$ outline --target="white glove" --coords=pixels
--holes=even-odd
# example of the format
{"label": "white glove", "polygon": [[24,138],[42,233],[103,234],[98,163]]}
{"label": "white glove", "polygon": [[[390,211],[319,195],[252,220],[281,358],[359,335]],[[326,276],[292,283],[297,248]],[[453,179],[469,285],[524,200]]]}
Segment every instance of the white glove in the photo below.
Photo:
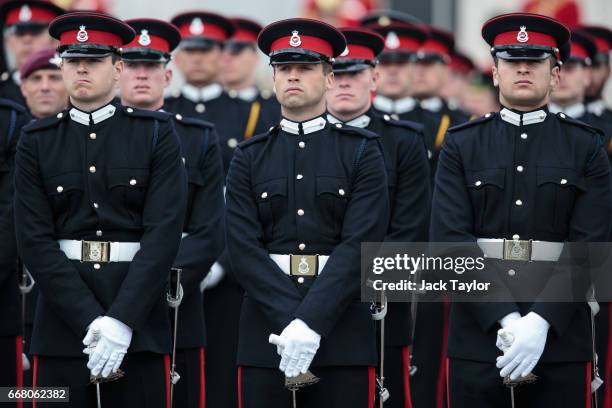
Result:
{"label": "white glove", "polygon": [[[502,329],[506,329],[508,325],[512,322],[521,318],[520,312],[512,312],[507,315],[500,320],[499,319],[499,323]],[[511,344],[507,344],[507,335],[505,336],[506,338],[504,339],[500,337],[500,333],[506,332],[502,330],[498,330],[497,336],[496,343],[497,348],[504,352],[509,348]]]}
{"label": "white glove", "polygon": [[223,267],[216,261],[211,267],[209,272],[200,284],[200,289],[202,293],[205,289],[209,289],[215,286],[222,280],[225,275],[225,271]]}
{"label": "white glove", "polygon": [[30,362],[26,354],[24,353],[22,353],[22,370],[24,371],[26,371],[30,370],[31,367]]}
{"label": "white glove", "polygon": [[277,346],[277,352],[281,357],[279,369],[284,372],[286,377],[295,377],[300,374],[305,374],[308,370],[320,345],[321,336],[309,328],[306,323],[299,319],[294,319],[283,331],[280,336],[271,335],[269,341]]}
{"label": "white glove", "polygon": [[93,376],[98,376],[101,372],[103,377],[107,377],[111,372],[115,373],[120,366],[131,342],[132,336],[132,329],[120,321],[109,316],[105,316],[95,320],[91,324],[82,344],[88,346],[83,352],[89,355],[89,360],[87,366],[90,369]]}
{"label": "white glove", "polygon": [[544,350],[545,345],[550,324],[537,313],[531,312],[519,319],[509,322],[506,327],[498,331],[498,337],[509,339],[513,337],[510,347],[505,351],[503,356],[498,357],[496,366],[501,369],[500,376],[505,377],[510,374],[510,380],[515,380],[520,376],[524,378],[532,371],[538,362]]}

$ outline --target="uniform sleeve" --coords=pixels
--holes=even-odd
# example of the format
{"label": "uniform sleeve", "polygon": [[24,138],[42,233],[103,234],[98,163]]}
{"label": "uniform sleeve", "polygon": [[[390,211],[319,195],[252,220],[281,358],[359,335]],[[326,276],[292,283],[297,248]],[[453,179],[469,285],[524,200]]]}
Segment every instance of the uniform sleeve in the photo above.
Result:
{"label": "uniform sleeve", "polygon": [[[45,297],[47,303],[57,315],[62,317],[77,336],[82,336],[91,322],[97,317],[104,314],[104,310],[71,262],[60,249],[54,234],[53,214],[48,202],[38,164],[38,150],[32,135],[23,133],[17,149],[15,168],[15,213],[17,245],[24,262],[36,281]],[[59,293],[63,294],[60,296],[53,295]]]}
{"label": "uniform sleeve", "polygon": [[[594,141],[591,150],[591,158],[586,165],[584,175],[587,185],[587,189],[576,196],[570,221],[568,243],[584,242],[609,242],[610,206],[612,202],[611,179],[609,164],[604,150]],[[561,303],[545,301],[535,303],[530,310],[537,313],[547,320],[560,336],[569,325],[577,308],[577,303]],[[574,288],[584,282],[577,282],[571,268],[565,267],[553,273],[540,295],[543,300],[559,298],[559,293],[567,293],[567,288],[573,288],[574,293],[586,294],[587,287]],[[567,244],[564,249],[564,253],[570,250]],[[569,258],[562,253],[562,258]]]}
{"label": "uniform sleeve", "polygon": [[309,327],[322,336],[329,334],[342,314],[352,301],[359,300],[361,279],[360,260],[362,242],[379,242],[383,240],[388,226],[389,210],[386,171],[378,141],[369,140],[365,149],[355,176],[350,199],[344,217],[341,235],[341,241],[331,254],[324,268],[313,284],[295,312],[294,317],[303,320]]}
{"label": "uniform sleeve", "polygon": [[[460,256],[482,257],[482,251],[477,247],[473,226],[474,222],[470,197],[466,187],[466,183],[459,149],[452,134],[447,134],[439,159],[433,197],[430,230],[430,241],[436,243],[465,242],[474,244],[462,248]],[[488,331],[504,316],[519,309],[516,303],[489,302],[469,303],[475,317],[484,331]],[[503,293],[504,299],[511,299],[512,295],[501,280],[495,267],[491,262],[485,262],[485,268],[480,273],[479,280],[491,282],[491,286],[496,288],[496,293]]]}
{"label": "uniform sleeve", "polygon": [[226,203],[226,222],[227,244],[235,275],[239,283],[248,295],[257,302],[261,310],[272,324],[274,332],[281,332],[293,319],[292,312],[299,306],[301,299],[300,293],[293,283],[270,258],[268,252],[263,244],[263,230],[259,221],[257,205],[251,192],[250,165],[247,152],[238,147],[231,162],[227,178]]}
{"label": "uniform sleeve", "polygon": [[149,183],[142,216],[144,232],[140,242],[141,248],[130,264],[128,271],[115,299],[109,309],[107,315],[119,320],[134,330],[138,329],[147,319],[152,307],[163,297],[170,269],[176,257],[181,238],[181,234],[184,221],[187,190],[186,176],[180,155],[178,137],[168,124],[160,127],[160,134],[151,159]]}
{"label": "uniform sleeve", "polygon": [[176,259],[174,263],[175,267],[182,268],[181,282],[186,296],[195,290],[199,290],[200,283],[204,278],[212,265],[221,252],[224,244],[223,223],[224,208],[223,193],[223,171],[220,150],[218,143],[218,139],[214,130],[205,130],[208,141],[208,146],[198,170],[201,174],[203,182],[195,187],[193,194],[192,210],[186,225],[186,231],[189,235],[182,239]]}
{"label": "uniform sleeve", "polygon": [[399,144],[396,189],[389,228],[385,241],[396,242],[426,242],[428,237],[429,219],[431,199],[429,166],[424,145],[419,136],[410,143],[403,141]]}

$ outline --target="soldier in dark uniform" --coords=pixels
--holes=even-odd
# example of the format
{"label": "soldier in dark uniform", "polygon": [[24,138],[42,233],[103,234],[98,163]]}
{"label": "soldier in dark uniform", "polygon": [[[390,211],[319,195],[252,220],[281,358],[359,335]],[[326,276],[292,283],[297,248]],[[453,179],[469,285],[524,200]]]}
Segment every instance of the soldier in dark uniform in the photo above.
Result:
{"label": "soldier in dark uniform", "polygon": [[13,209],[13,184],[15,151],[22,127],[30,121],[25,108],[8,99],[0,98],[0,243],[0,303],[0,359],[3,363],[0,369],[0,385],[6,387],[19,387],[23,385],[23,372],[25,360],[23,353],[22,326],[19,293],[18,289],[19,277],[17,266],[17,249],[15,239],[15,229]]}
{"label": "soldier in dark uniform", "polygon": [[49,1],[35,0],[15,0],[4,3],[0,8],[0,14],[4,27],[4,33],[7,50],[11,54],[16,70],[3,72],[0,76],[0,96],[14,100],[25,107],[26,103],[19,88],[20,81],[19,70],[23,64],[32,53],[54,45],[53,39],[48,35],[47,28],[51,20],[65,12],[64,10]]}
{"label": "soldier in dark uniform", "polygon": [[[334,86],[327,96],[329,123],[339,123],[367,129],[379,135],[383,146],[390,200],[390,221],[385,240],[392,242],[427,242],[429,218],[430,198],[429,168],[422,137],[422,126],[413,122],[394,120],[388,115],[375,112],[371,106],[371,94],[376,88],[376,76],[375,69],[376,57],[384,48],[384,39],[373,31],[362,28],[340,29],[347,40],[347,51],[337,58],[333,66],[335,78]],[[411,406],[410,374],[410,347],[412,343],[411,305],[407,303],[394,303],[388,305],[385,319],[384,386],[390,392],[390,399],[385,402],[386,407],[402,407]]]}
{"label": "soldier in dark uniform", "polygon": [[[507,376],[511,380],[525,379],[533,372],[539,378],[533,383],[514,387],[514,407],[590,406],[592,358],[589,309],[586,302],[560,303],[538,301],[558,292],[556,266],[565,242],[607,241],[610,223],[610,169],[597,130],[562,113],[555,115],[549,112],[547,106],[551,90],[558,81],[559,72],[558,63],[566,59],[570,33],[566,27],[552,18],[532,14],[516,13],[496,17],[485,23],[482,32],[495,60],[494,80],[500,91],[501,111],[450,129],[441,154],[433,198],[430,240],[438,242],[463,242],[469,244],[478,256],[488,255],[482,277],[497,282],[509,300],[527,290],[537,290],[534,302],[452,303],[448,351],[450,407],[512,407],[510,390],[501,383]],[[527,288],[522,283],[535,273],[542,278],[537,287]],[[507,249],[519,247],[516,253]]]}
{"label": "soldier in dark uniform", "polygon": [[[17,151],[15,177],[15,211],[17,244],[25,265],[31,272],[40,288],[31,347],[33,356],[34,386],[70,386],[70,407],[91,407],[96,405],[96,397],[101,397],[102,405],[137,406],[146,400],[148,406],[166,407],[171,343],[170,328],[165,289],[170,269],[175,261],[184,221],[187,188],[178,139],[166,114],[125,107],[113,101],[115,88],[123,67],[118,50],[134,38],[135,32],[128,24],[107,15],[89,12],[75,12],[58,17],[50,24],[49,33],[60,41],[61,71],[70,96],[69,108],[52,117],[33,122],[24,128]],[[98,386],[88,385],[91,376],[115,380]],[[39,400],[37,406],[47,405]]]}
{"label": "soldier in dark uniform", "polygon": [[[176,407],[205,407],[205,391],[204,363],[206,339],[200,284],[223,248],[222,216],[224,211],[223,192],[223,175],[218,140],[213,124],[192,118],[185,118],[180,114],[173,114],[172,123],[179,137],[182,155],[187,171],[189,185],[187,211],[183,229],[183,237],[174,266],[182,269],[181,282],[184,293],[179,309],[177,342],[176,369],[181,378],[176,385],[173,401]],[[163,104],[163,89],[170,84],[172,72],[166,67],[171,58],[170,54],[180,41],[180,33],[176,27],[163,21],[150,19],[135,19],[126,21],[137,33],[135,39],[123,48],[122,56],[125,66],[120,82],[121,104],[143,109],[160,110]]]}
{"label": "soldier in dark uniform", "polygon": [[235,153],[227,178],[227,236],[229,252],[236,275],[245,292],[241,315],[238,357],[241,407],[291,407],[291,393],[284,388],[285,377],[295,377],[311,368],[320,379],[318,383],[297,391],[297,405],[312,407],[371,407],[374,401],[376,352],[375,327],[367,305],[359,301],[359,264],[360,242],[383,240],[388,224],[388,204],[386,175],[377,135],[366,130],[327,122],[325,114],[325,92],[333,86],[330,60],[345,51],[346,43],[341,33],[331,26],[315,20],[291,19],[274,23],[263,29],[258,41],[261,50],[270,57],[277,96],[281,104],[283,119],[272,130],[241,143]]}
{"label": "soldier in dark uniform", "polygon": [[263,133],[280,120],[280,105],[271,91],[258,89],[255,83],[255,75],[259,60],[259,52],[257,48],[257,37],[262,28],[260,24],[252,20],[243,18],[231,18],[236,30],[233,35],[225,44],[221,74],[221,80],[230,98],[238,98],[251,104],[244,134],[244,138],[249,138],[255,133]]}

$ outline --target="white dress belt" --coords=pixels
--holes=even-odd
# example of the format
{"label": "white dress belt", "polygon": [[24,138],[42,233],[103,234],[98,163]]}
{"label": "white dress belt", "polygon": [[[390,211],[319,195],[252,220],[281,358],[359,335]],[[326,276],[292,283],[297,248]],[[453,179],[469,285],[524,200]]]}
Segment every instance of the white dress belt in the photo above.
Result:
{"label": "white dress belt", "polygon": [[[92,241],[70,240],[58,240],[59,248],[64,252],[68,259],[89,262],[131,262],[136,254],[140,249],[140,242],[112,242]],[[106,247],[106,249],[101,248]]]}
{"label": "white dress belt", "polygon": [[321,273],[329,258],[329,255],[317,255],[269,254],[270,257],[286,275],[299,276],[316,276]]}
{"label": "white dress belt", "polygon": [[530,240],[497,239],[483,238],[478,238],[476,242],[485,255],[485,257],[496,259],[527,261],[558,261],[564,246],[564,242],[555,242]]}

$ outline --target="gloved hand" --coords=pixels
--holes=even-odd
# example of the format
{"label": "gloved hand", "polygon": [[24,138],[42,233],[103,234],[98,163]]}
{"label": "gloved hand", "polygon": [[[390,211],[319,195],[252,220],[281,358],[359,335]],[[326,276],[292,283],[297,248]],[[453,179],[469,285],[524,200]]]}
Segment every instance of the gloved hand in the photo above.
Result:
{"label": "gloved hand", "polygon": [[202,293],[205,289],[209,289],[217,285],[222,280],[225,275],[225,271],[223,267],[216,261],[211,267],[209,272],[200,284],[200,289]]}
{"label": "gloved hand", "polygon": [[[507,315],[498,321],[502,329],[506,329],[508,325],[512,322],[521,318],[520,312],[512,312]],[[509,348],[510,344],[507,344],[505,339],[500,338],[500,333],[505,331],[499,330],[497,334],[496,344],[497,348],[504,352]]]}
{"label": "gloved hand", "polygon": [[89,355],[89,360],[87,366],[90,370],[92,375],[97,376],[101,373],[103,377],[107,377],[111,372],[115,373],[120,366],[131,342],[132,336],[132,329],[120,321],[109,316],[105,316],[95,320],[91,324],[82,344],[88,346],[83,352]]}
{"label": "gloved hand", "polygon": [[[515,380],[520,376],[524,378],[532,371],[538,362],[543,352],[546,343],[547,335],[550,325],[546,320],[536,313],[531,312],[521,318],[514,320],[508,323],[506,327],[499,330],[507,334],[511,334],[514,338],[509,348],[505,351],[503,356],[498,357],[496,366],[501,369],[500,376],[505,377],[510,374],[510,380]],[[505,334],[498,332],[498,338]]]}
{"label": "gloved hand", "polygon": [[270,342],[277,345],[277,351],[281,358],[279,369],[284,372],[286,377],[294,377],[307,372],[320,345],[321,336],[309,328],[306,323],[299,319],[294,319],[283,331],[280,336],[270,336]]}
{"label": "gloved hand", "polygon": [[31,367],[30,362],[26,354],[24,353],[22,353],[22,370],[24,371],[26,371],[30,370]]}

